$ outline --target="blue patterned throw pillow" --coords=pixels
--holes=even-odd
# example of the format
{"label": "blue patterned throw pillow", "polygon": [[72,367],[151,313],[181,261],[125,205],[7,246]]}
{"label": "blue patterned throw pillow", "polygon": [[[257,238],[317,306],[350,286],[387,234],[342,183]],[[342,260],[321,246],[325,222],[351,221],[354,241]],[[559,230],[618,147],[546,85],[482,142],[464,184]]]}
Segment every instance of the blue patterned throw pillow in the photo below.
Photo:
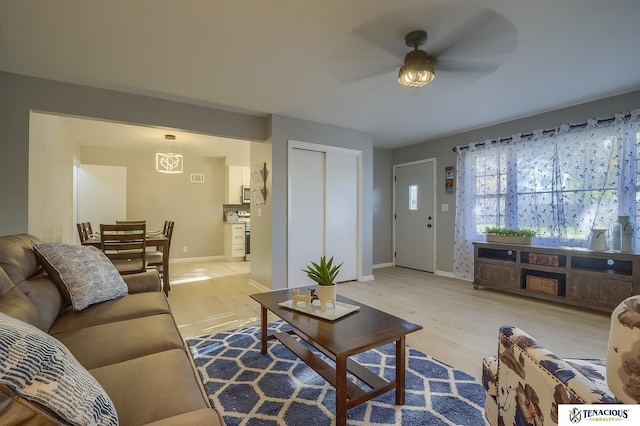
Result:
{"label": "blue patterned throw pillow", "polygon": [[21,399],[21,406],[32,406],[39,415],[53,418],[58,422],[73,425],[118,425],[117,413],[112,401],[98,382],[75,358],[63,344],[51,336],[28,324],[4,314],[0,313],[0,382]]}
{"label": "blue patterned throw pillow", "polygon": [[128,287],[115,267],[102,251],[92,246],[78,246],[52,242],[34,242],[33,247],[36,255],[51,278],[68,298],[75,310],[79,311],[93,304],[117,298],[128,294]]}

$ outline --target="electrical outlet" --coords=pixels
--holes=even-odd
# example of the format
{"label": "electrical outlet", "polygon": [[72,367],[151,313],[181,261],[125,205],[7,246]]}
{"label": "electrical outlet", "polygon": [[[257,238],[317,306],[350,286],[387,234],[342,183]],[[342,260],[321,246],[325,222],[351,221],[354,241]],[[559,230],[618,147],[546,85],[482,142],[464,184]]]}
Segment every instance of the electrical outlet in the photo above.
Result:
{"label": "electrical outlet", "polygon": [[183,252],[186,253],[188,252],[188,246],[183,246]]}

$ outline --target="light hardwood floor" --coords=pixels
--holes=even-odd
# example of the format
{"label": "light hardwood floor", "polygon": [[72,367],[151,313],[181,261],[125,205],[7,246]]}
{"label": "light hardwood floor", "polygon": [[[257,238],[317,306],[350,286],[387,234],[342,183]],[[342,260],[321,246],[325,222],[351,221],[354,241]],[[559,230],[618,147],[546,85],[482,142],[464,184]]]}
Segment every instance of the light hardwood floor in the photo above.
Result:
{"label": "light hardwood floor", "polygon": [[[605,358],[609,327],[609,316],[605,314],[498,292],[486,289],[474,290],[470,282],[403,268],[389,267],[374,270],[375,281],[340,283],[338,289],[339,294],[421,325],[425,329],[407,336],[407,344],[480,379],[482,357],[496,354],[498,327],[507,324],[520,327],[560,357]],[[220,261],[172,263],[172,289],[169,296],[169,301],[182,334],[185,338],[259,324],[260,307],[248,295],[266,290],[249,283],[250,264],[246,262],[229,263]],[[273,314],[269,320],[278,318]]]}

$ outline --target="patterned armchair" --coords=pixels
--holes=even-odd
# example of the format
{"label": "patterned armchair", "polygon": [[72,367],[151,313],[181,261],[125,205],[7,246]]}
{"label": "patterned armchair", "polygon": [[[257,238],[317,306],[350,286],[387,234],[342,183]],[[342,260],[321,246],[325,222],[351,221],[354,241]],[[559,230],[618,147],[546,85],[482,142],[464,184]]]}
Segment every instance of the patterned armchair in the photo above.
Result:
{"label": "patterned armchair", "polygon": [[501,326],[499,333],[498,356],[483,359],[483,384],[485,388],[485,416],[491,426],[515,425],[558,425],[558,404],[592,404],[601,403],[610,404],[619,403],[640,404],[640,296],[634,296],[621,303],[612,314],[607,360],[571,359],[562,359],[543,347],[523,331],[513,326]]}

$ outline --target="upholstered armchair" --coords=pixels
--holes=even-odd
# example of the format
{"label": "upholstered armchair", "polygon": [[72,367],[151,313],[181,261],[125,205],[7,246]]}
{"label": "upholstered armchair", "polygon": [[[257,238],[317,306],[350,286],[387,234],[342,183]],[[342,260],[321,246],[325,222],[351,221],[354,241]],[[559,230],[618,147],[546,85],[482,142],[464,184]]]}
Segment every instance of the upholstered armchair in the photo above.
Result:
{"label": "upholstered armchair", "polygon": [[640,296],[634,296],[621,303],[612,313],[607,360],[579,359],[562,359],[552,353],[523,331],[513,326],[504,326],[499,329],[498,355],[483,359],[483,384],[485,388],[485,415],[490,425],[558,425],[558,404],[612,404],[619,403],[640,404]]}

